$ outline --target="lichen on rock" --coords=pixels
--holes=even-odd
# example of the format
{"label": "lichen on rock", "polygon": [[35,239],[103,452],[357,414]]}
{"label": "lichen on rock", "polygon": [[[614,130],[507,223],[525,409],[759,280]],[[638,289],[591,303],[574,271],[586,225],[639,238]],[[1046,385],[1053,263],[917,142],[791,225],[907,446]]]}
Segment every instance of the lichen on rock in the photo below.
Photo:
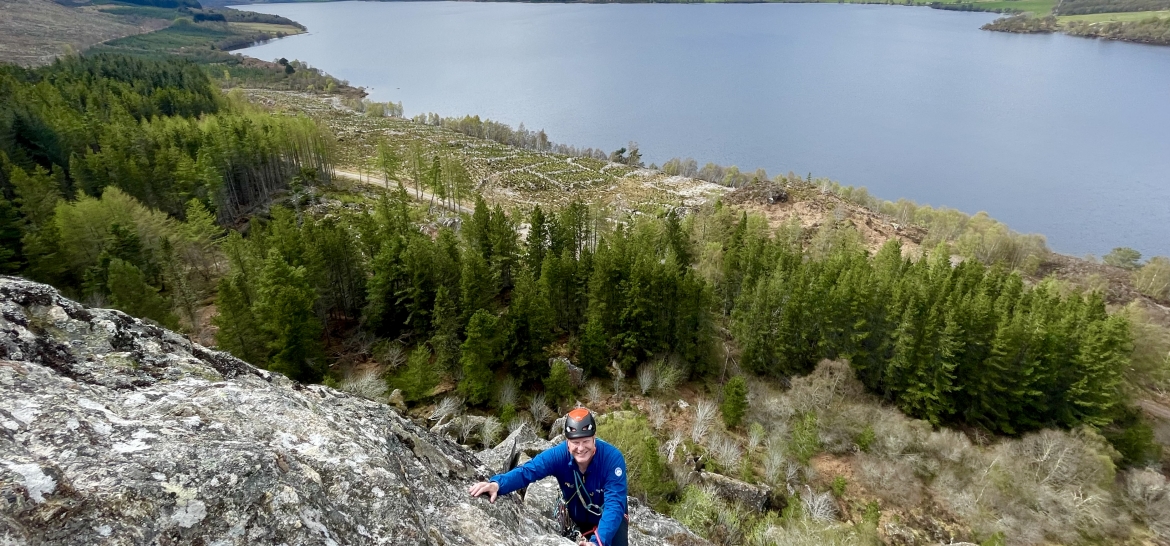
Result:
{"label": "lichen on rock", "polygon": [[[222,545],[265,544],[493,544],[525,546],[565,544],[552,521],[517,498],[503,497],[493,504],[466,496],[468,485],[493,473],[479,459],[449,440],[418,426],[389,406],[317,385],[302,385],[117,311],[88,308],[61,296],[49,286],[0,275],[0,544],[209,544]],[[634,544],[664,544],[661,539],[631,530]]]}

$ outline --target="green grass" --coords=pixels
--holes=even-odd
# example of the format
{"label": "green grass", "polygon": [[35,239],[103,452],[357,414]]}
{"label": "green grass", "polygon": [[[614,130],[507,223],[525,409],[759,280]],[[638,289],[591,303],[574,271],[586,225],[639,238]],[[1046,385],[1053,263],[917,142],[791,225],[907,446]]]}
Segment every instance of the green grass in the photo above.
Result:
{"label": "green grass", "polygon": [[1162,18],[1170,17],[1170,10],[1164,10],[1160,11],[1129,12],[1117,13],[1106,13],[1079,15],[1063,16],[1058,17],[1058,21],[1061,23],[1076,21],[1093,23],[1106,22],[1123,22],[1142,21],[1153,17]]}
{"label": "green grass", "polygon": [[209,49],[216,42],[235,35],[232,31],[222,24],[197,24],[192,23],[173,25],[165,29],[151,33],[127,37],[107,42],[105,46],[113,49],[147,52],[156,52],[175,51],[183,48],[200,47]]}
{"label": "green grass", "polygon": [[288,35],[300,34],[304,31],[296,27],[285,25],[268,23],[246,22],[230,22],[229,25],[232,29],[250,34],[255,33],[265,33],[274,35],[281,33]]}
{"label": "green grass", "polygon": [[1029,12],[1038,16],[1049,15],[1057,3],[1053,0],[1017,0],[1013,1],[997,0],[999,1],[981,2],[975,2],[976,5],[992,10],[1010,10],[1018,12]]}

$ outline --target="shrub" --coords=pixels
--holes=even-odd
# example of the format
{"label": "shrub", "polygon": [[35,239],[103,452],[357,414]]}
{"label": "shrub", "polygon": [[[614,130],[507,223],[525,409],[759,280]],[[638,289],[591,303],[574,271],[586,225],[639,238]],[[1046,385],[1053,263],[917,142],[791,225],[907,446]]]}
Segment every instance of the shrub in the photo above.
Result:
{"label": "shrub", "polygon": [[717,411],[716,405],[712,402],[708,400],[699,400],[696,404],[696,414],[695,419],[692,425],[691,438],[694,443],[698,444],[703,442],[710,430],[715,418]]}
{"label": "shrub", "polygon": [[510,426],[513,421],[516,417],[516,407],[510,403],[502,407],[499,414],[499,421],[506,426]]}
{"label": "shrub", "polygon": [[671,509],[670,515],[691,530],[701,533],[705,529],[714,521],[719,502],[717,498],[713,493],[705,489],[692,485],[686,487],[679,502]]}
{"label": "shrub", "polygon": [[743,454],[733,440],[721,434],[716,434],[710,440],[709,452],[714,460],[720,467],[724,474],[728,474],[738,466]]}
{"label": "shrub", "polygon": [[683,369],[676,365],[670,364],[665,360],[658,360],[655,364],[655,372],[656,378],[655,387],[659,393],[670,393],[685,377]]}
{"label": "shrub", "polygon": [[532,396],[529,407],[529,411],[537,425],[542,425],[551,421],[557,417],[555,413],[549,408],[546,402],[546,398],[544,393],[537,393]]}
{"label": "shrub", "polygon": [[830,486],[832,492],[835,497],[840,498],[844,495],[847,487],[847,481],[844,476],[837,475],[833,480]]}
{"label": "shrub", "polygon": [[648,402],[647,411],[651,424],[655,430],[661,429],[665,422],[667,414],[666,406],[660,401],[656,399],[653,399]]}
{"label": "shrub", "polygon": [[516,382],[511,376],[507,376],[500,384],[496,394],[497,405],[502,408],[506,406],[515,406],[518,400],[518,388]]}
{"label": "shrub", "polygon": [[436,425],[442,423],[447,417],[456,418],[462,414],[464,400],[456,396],[446,396],[435,408],[428,417],[431,420],[437,421]]}
{"label": "shrub", "polygon": [[481,423],[480,439],[484,448],[487,449],[494,447],[499,438],[502,427],[501,421],[493,417],[488,417]]}
{"label": "shrub", "polygon": [[339,385],[339,390],[347,392],[351,394],[373,400],[379,399],[386,394],[387,386],[376,370],[369,369],[360,373],[347,376]]}
{"label": "shrub", "polygon": [[1136,289],[1150,298],[1163,300],[1170,299],[1170,259],[1161,256],[1152,258],[1133,275],[1133,281]]}
{"label": "shrub", "polygon": [[604,398],[604,392],[601,383],[597,381],[591,381],[586,388],[586,399],[592,404],[598,404]]}
{"label": "shrub", "polygon": [[654,367],[649,364],[643,364],[637,371],[637,377],[640,389],[642,395],[647,395],[654,388],[656,381],[656,375]]}
{"label": "shrub", "polygon": [[1141,522],[1146,524],[1155,535],[1164,540],[1170,540],[1170,481],[1164,476],[1153,470],[1145,469],[1131,471],[1125,475],[1125,488],[1126,502],[1131,511]]}
{"label": "shrub", "polygon": [[794,423],[788,445],[788,455],[806,465],[809,461],[821,448],[817,427],[817,419],[815,413],[806,413]]}
{"label": "shrub", "polygon": [[763,426],[757,422],[753,422],[748,428],[748,449],[753,451],[761,445],[766,435],[766,431]]}
{"label": "shrub", "polygon": [[872,424],[867,424],[865,427],[856,439],[856,444],[861,452],[868,452],[875,439],[875,432]]}
{"label": "shrub", "polygon": [[658,442],[645,419],[640,417],[629,419],[609,419],[599,425],[597,436],[620,449],[625,457],[629,490],[629,494],[639,497],[656,510],[665,511],[670,503],[677,495],[678,487],[663,456],[660,454]]}

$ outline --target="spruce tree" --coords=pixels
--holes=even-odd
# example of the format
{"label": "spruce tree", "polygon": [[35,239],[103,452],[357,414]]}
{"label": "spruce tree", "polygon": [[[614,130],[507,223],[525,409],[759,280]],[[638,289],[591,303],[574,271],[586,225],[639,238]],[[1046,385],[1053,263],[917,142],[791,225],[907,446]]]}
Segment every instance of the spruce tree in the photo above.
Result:
{"label": "spruce tree", "polygon": [[737,375],[726,383],[723,390],[723,399],[720,405],[723,419],[725,424],[730,428],[738,427],[742,420],[748,407],[747,396],[748,392],[745,377]]}
{"label": "spruce tree", "polygon": [[24,259],[21,241],[22,236],[21,229],[22,222],[15,206],[0,194],[0,274],[13,274],[19,271],[23,266]]}
{"label": "spruce tree", "polygon": [[517,369],[513,372],[523,380],[538,378],[540,374],[538,370],[548,357],[544,349],[553,339],[553,322],[548,303],[530,272],[522,269],[518,275],[510,304],[505,315],[509,336],[508,347],[511,356],[510,360]]}
{"label": "spruce tree", "polygon": [[571,401],[573,390],[572,382],[568,368],[565,361],[560,359],[555,359],[550,366],[548,375],[544,378],[543,382],[547,399],[556,408]]}
{"label": "spruce tree", "polygon": [[426,398],[438,383],[439,379],[438,370],[431,363],[431,353],[424,345],[420,345],[410,353],[406,365],[397,376],[391,380],[391,387],[401,389],[405,401],[414,402]]}
{"label": "spruce tree", "polygon": [[539,279],[548,249],[548,226],[544,212],[539,206],[535,206],[529,218],[529,230],[526,240],[525,264],[531,273]]}
{"label": "spruce tree", "polygon": [[218,296],[216,302],[218,314],[212,318],[212,323],[217,327],[216,342],[219,349],[224,350],[254,365],[262,367],[267,365],[267,347],[269,340],[268,335],[261,329],[253,310],[244,275],[238,271],[221,279],[218,284]]}
{"label": "spruce tree", "polygon": [[446,286],[440,286],[436,295],[433,313],[433,325],[434,333],[429,342],[434,351],[436,369],[453,371],[460,360],[460,347],[461,343],[459,337],[460,324],[457,307],[454,300]]}
{"label": "spruce tree", "polygon": [[502,357],[501,344],[500,320],[493,314],[481,308],[473,314],[467,326],[465,340],[462,346],[461,360],[463,376],[459,383],[459,391],[471,404],[480,404],[486,401],[492,390],[492,380],[494,372]]}
{"label": "spruce tree", "polygon": [[462,313],[464,322],[470,321],[471,316],[479,310],[492,309],[494,300],[499,292],[499,280],[496,272],[490,269],[486,260],[478,252],[470,251],[464,254],[462,262],[462,270],[460,284]]}
{"label": "spruce tree", "polygon": [[141,270],[133,264],[114,257],[109,263],[107,284],[113,306],[133,316],[150,319],[168,328],[177,329],[177,319],[171,311],[168,301],[158,293],[158,289],[149,284]]}
{"label": "spruce tree", "polygon": [[320,359],[320,341],[321,325],[314,311],[315,294],[306,277],[304,267],[291,267],[276,249],[270,249],[258,285],[255,312],[260,327],[267,335],[269,352],[268,367],[297,381],[306,382],[319,382],[325,371]]}
{"label": "spruce tree", "polygon": [[609,338],[600,318],[600,312],[591,307],[587,320],[584,326],[580,344],[579,361],[587,373],[592,376],[597,376],[605,374],[610,362]]}

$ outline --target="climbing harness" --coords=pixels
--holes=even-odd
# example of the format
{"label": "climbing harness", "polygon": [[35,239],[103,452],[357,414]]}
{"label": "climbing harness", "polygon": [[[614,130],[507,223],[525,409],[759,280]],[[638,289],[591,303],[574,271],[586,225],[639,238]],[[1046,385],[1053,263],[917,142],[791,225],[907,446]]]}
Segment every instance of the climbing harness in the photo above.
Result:
{"label": "climbing harness", "polygon": [[555,509],[554,520],[560,523],[562,531],[562,536],[574,541],[595,534],[597,527],[583,534],[569,515],[568,505],[575,499],[580,502],[582,506],[588,513],[600,517],[602,513],[602,506],[592,503],[592,496],[587,492],[582,474],[574,468],[574,490],[567,498],[562,496]]}

